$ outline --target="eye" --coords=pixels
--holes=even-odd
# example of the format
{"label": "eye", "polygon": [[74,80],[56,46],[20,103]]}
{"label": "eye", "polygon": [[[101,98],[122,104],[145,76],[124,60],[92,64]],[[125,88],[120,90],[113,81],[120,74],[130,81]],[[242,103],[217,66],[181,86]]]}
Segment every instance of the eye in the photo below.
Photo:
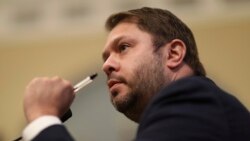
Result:
{"label": "eye", "polygon": [[118,46],[118,48],[119,52],[123,52],[129,47],[131,47],[127,44],[122,44]]}

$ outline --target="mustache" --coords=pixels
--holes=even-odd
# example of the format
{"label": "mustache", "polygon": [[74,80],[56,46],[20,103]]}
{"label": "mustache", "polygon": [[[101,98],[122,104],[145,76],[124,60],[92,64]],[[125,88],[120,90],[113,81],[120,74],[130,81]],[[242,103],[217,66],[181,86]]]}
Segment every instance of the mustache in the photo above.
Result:
{"label": "mustache", "polygon": [[125,79],[126,78],[120,75],[114,74],[109,74],[111,75],[107,76],[107,82],[112,79],[112,80],[116,80],[123,83],[127,83],[127,80]]}

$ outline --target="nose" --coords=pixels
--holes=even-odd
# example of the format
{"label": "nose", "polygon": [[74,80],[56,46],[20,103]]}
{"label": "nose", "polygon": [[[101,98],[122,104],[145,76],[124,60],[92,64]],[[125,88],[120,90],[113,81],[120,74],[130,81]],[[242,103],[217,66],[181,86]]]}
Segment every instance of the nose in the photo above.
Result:
{"label": "nose", "polygon": [[103,70],[106,74],[108,76],[114,71],[118,71],[119,69],[119,65],[120,67],[118,60],[118,59],[113,56],[109,56],[104,63],[102,67]]}

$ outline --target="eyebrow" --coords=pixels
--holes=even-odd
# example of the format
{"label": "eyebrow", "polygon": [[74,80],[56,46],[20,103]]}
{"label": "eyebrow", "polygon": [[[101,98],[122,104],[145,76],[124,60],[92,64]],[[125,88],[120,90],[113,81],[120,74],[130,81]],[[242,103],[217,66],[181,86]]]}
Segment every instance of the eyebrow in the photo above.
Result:
{"label": "eyebrow", "polygon": [[104,62],[105,62],[109,55],[109,53],[106,49],[102,54],[102,58]]}
{"label": "eyebrow", "polygon": [[123,38],[127,38],[125,36],[121,36],[116,38],[112,41],[111,42],[111,43],[106,46],[108,47],[105,47],[105,49],[102,54],[103,61],[104,61],[108,58],[109,54],[109,51],[107,51],[111,49],[109,48],[113,48],[117,43],[118,45],[118,42]]}

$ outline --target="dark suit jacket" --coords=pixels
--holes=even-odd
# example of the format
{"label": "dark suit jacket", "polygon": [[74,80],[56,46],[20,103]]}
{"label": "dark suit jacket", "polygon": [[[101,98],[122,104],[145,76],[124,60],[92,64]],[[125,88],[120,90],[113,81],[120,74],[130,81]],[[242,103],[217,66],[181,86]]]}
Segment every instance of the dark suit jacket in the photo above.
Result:
{"label": "dark suit jacket", "polygon": [[[247,109],[234,97],[228,94],[219,88],[210,80],[204,77],[189,77],[177,81],[164,88],[161,92],[157,94],[147,107],[140,121],[140,123],[136,138],[136,141],[250,141],[250,115]],[[67,131],[64,126],[56,125],[48,128],[39,134],[33,141],[71,141],[73,140]]]}
{"label": "dark suit jacket", "polygon": [[228,94],[219,88],[210,80],[204,77],[189,77],[177,81],[165,88],[157,95],[154,98],[145,111],[140,123],[136,140],[139,141],[250,141],[250,115],[247,109],[234,97]]}

